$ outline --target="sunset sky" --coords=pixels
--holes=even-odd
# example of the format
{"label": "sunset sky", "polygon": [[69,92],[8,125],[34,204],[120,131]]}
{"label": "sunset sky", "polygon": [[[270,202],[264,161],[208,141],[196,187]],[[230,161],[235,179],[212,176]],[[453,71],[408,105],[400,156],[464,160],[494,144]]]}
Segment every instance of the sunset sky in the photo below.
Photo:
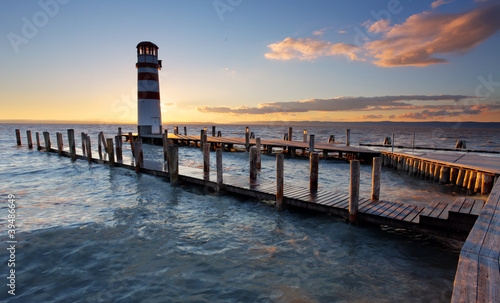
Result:
{"label": "sunset sky", "polygon": [[448,0],[426,1],[396,0],[320,1],[277,0],[103,1],[52,0],[28,1],[2,0],[0,15],[0,78],[0,120],[23,119],[135,123],[137,119],[137,94],[136,45],[142,41],[151,41],[159,46],[159,59],[163,60],[160,81],[163,122],[232,122],[277,120],[290,121],[465,121],[500,122],[500,1]]}

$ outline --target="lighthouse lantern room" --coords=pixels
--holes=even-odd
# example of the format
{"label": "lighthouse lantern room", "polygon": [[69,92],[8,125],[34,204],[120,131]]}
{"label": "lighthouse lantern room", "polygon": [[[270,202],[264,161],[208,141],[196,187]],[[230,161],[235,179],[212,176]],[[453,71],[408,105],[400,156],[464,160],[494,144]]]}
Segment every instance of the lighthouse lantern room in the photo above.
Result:
{"label": "lighthouse lantern room", "polygon": [[161,134],[162,131],[161,126],[162,123],[161,116],[160,97],[158,75],[158,71],[162,66],[161,60],[158,60],[158,46],[153,43],[148,41],[138,43],[137,48],[137,55],[138,59],[136,65],[138,73],[138,130],[139,136]]}

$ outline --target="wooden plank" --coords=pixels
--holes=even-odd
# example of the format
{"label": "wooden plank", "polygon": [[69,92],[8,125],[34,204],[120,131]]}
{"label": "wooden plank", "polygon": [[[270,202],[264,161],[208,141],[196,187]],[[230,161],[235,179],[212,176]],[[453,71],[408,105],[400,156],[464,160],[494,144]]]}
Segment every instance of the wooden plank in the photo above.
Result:
{"label": "wooden plank", "polygon": [[449,210],[452,208],[453,204],[454,203],[448,203],[448,204],[443,211],[438,217],[440,219],[444,220],[448,220],[449,214]]}
{"label": "wooden plank", "polygon": [[453,292],[451,302],[454,303],[473,302],[477,302],[477,273],[479,268],[478,265],[478,256],[470,253],[461,253],[455,277]]}
{"label": "wooden plank", "polygon": [[450,212],[456,212],[458,213],[462,206],[465,201],[465,197],[458,197],[454,202],[452,208],[451,207]]}
{"label": "wooden plank", "polygon": [[409,207],[409,205],[402,204],[398,204],[398,207],[387,217],[393,219],[399,218],[398,217],[399,215]]}
{"label": "wooden plank", "polygon": [[439,203],[439,202],[434,201],[426,207],[425,208],[420,215],[421,216],[427,216],[436,208]]}
{"label": "wooden plank", "polygon": [[377,212],[379,211],[377,210],[385,206],[388,203],[385,201],[379,201],[376,206],[373,207],[369,210],[365,211],[366,214],[373,214]]}
{"label": "wooden plank", "polygon": [[388,217],[394,212],[401,206],[399,203],[389,202],[391,204],[379,215],[382,217]]}
{"label": "wooden plank", "polygon": [[432,211],[433,212],[429,213],[428,217],[437,218],[439,217],[444,210],[448,205],[450,203],[443,202],[439,202]]}
{"label": "wooden plank", "polygon": [[485,203],[485,200],[481,199],[475,199],[474,204],[471,210],[470,214],[475,215],[479,215],[482,210]]}
{"label": "wooden plank", "polygon": [[422,207],[417,207],[405,218],[403,220],[408,222],[415,223],[419,223],[420,214],[426,209]]}
{"label": "wooden plank", "polygon": [[474,199],[468,198],[466,198],[466,199],[459,212],[459,213],[468,214],[469,214],[472,209],[472,207],[474,203]]}
{"label": "wooden plank", "polygon": [[399,214],[394,217],[394,219],[399,220],[403,220],[407,218],[417,207],[418,206],[413,205],[407,205],[405,209],[400,212]]}

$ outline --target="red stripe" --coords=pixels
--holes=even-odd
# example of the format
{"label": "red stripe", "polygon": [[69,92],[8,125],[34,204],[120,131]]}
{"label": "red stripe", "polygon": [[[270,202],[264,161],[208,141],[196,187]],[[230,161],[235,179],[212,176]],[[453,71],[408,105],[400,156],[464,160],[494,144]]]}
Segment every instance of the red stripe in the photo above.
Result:
{"label": "red stripe", "polygon": [[141,63],[136,63],[136,66],[137,68],[142,67],[147,67],[158,68],[159,70],[159,64],[153,63],[149,63],[143,62]]}
{"label": "red stripe", "polygon": [[140,91],[139,91],[138,92],[138,99],[155,99],[160,100],[160,96],[159,92]]}
{"label": "red stripe", "polygon": [[138,73],[138,80],[151,80],[158,81],[158,74],[154,73]]}

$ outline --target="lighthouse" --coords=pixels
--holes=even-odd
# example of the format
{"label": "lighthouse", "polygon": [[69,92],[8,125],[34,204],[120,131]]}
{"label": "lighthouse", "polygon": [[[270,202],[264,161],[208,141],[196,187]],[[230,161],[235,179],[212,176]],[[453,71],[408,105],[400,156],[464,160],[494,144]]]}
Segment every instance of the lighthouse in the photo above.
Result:
{"label": "lighthouse", "polygon": [[143,136],[161,134],[161,118],[160,97],[158,75],[158,70],[160,70],[162,66],[161,60],[158,60],[158,46],[148,41],[142,41],[137,46],[137,62],[136,66],[138,73],[138,130],[139,136]]}

